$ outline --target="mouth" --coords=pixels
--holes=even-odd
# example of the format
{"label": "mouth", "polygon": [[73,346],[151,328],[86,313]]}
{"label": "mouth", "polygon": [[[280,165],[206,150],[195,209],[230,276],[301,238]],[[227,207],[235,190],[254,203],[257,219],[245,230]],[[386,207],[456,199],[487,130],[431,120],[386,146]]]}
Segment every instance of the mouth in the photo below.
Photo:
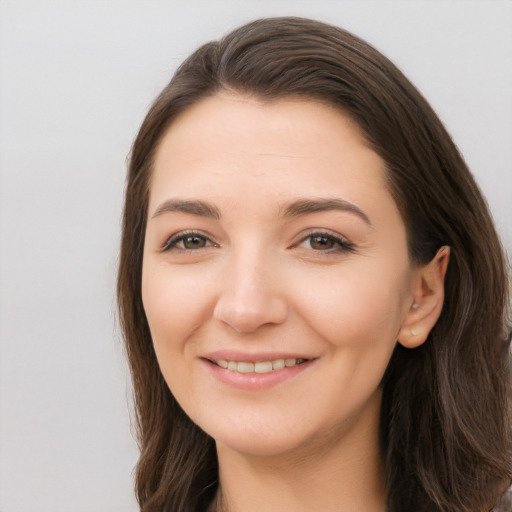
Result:
{"label": "mouth", "polygon": [[211,353],[201,359],[212,376],[223,385],[244,391],[260,391],[273,388],[275,386],[282,385],[286,382],[295,379],[298,375],[306,373],[319,361],[320,357],[304,357],[303,354],[267,353],[262,352],[250,354],[233,350],[220,350],[215,353]]}
{"label": "mouth", "polygon": [[224,369],[234,372],[245,374],[255,373],[256,374],[265,374],[284,369],[285,368],[291,368],[308,362],[311,359],[299,358],[283,358],[279,359],[262,361],[257,361],[253,362],[249,361],[224,360],[226,359],[213,360],[209,359],[210,362]]}

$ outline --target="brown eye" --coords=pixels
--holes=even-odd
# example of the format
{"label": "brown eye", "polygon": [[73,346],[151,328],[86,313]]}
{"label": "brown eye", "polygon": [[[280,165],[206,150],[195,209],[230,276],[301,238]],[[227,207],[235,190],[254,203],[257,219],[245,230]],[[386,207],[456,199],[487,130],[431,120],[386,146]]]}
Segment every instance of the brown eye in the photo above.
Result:
{"label": "brown eye", "polygon": [[297,246],[298,247],[309,249],[319,254],[324,253],[329,255],[342,253],[353,252],[355,251],[355,246],[341,236],[333,233],[319,231],[311,233],[303,239]]}
{"label": "brown eye", "polygon": [[329,250],[334,248],[337,242],[331,237],[323,235],[316,235],[310,237],[310,245],[312,249],[319,250]]}
{"label": "brown eye", "polygon": [[163,251],[171,251],[175,250],[180,251],[189,251],[200,250],[204,248],[217,246],[211,240],[210,238],[200,233],[194,233],[180,232],[170,238],[163,247]]}
{"label": "brown eye", "polygon": [[187,236],[182,239],[182,242],[184,249],[192,250],[196,249],[200,249],[205,247],[207,242],[205,238],[200,236],[194,235],[190,236]]}

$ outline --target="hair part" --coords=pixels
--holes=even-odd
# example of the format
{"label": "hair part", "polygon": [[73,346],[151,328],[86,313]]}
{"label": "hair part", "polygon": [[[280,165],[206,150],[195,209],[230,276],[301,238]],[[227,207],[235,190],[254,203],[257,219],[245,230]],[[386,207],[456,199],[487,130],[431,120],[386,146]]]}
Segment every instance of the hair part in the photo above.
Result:
{"label": "hair part", "polygon": [[445,302],[441,316],[424,345],[411,351],[397,345],[384,377],[380,431],[388,491],[388,511],[463,512],[488,509],[503,484],[512,477],[510,418],[510,324],[506,312],[510,301],[506,261],[486,203],[450,136],[424,98],[387,58],[350,32],[316,21],[290,17],[257,20],[236,30],[219,41],[203,45],[184,62],[152,106],[133,145],[127,180],[118,282],[118,303],[133,382],[138,436],[141,454],[136,473],[136,490],[142,512],[165,511],[204,511],[213,498],[219,481],[214,441],[188,418],[173,397],[160,373],[141,299],[142,260],[152,164],[161,139],[175,119],[195,103],[223,89],[269,101],[294,96],[331,104],[355,120],[372,148],[385,160],[389,188],[406,223],[410,260],[417,265],[427,264],[441,245],[451,246],[451,257],[445,284]]}

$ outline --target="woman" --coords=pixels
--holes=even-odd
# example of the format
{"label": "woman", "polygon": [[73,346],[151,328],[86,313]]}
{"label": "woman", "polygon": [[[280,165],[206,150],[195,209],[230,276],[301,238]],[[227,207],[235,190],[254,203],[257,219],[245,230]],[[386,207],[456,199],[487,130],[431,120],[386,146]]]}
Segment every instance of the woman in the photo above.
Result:
{"label": "woman", "polygon": [[489,511],[511,480],[508,285],[505,259],[484,199],[445,129],[421,95],[387,59],[363,41],[338,28],[307,19],[279,18],[254,21],[218,41],[204,45],[183,63],[150,110],[134,143],[128,176],[118,285],[119,307],[133,379],[141,452],[135,481],[142,511],[362,510],[371,511]]}

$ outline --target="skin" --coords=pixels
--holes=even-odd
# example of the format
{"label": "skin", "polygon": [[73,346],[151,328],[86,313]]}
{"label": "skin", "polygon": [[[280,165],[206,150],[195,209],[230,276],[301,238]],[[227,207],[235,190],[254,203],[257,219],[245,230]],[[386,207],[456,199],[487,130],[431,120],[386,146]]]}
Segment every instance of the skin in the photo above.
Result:
{"label": "skin", "polygon": [[[294,510],[346,510],[385,511],[385,489],[378,442],[378,421],[381,399],[379,384],[397,341],[412,349],[424,342],[441,311],[448,249],[443,247],[429,265],[415,268],[408,259],[405,224],[386,186],[383,160],[369,148],[356,124],[337,109],[317,102],[291,98],[270,102],[223,91],[196,104],[179,117],[166,132],[156,154],[151,184],[143,266],[143,301],[160,367],[170,389],[189,417],[217,441],[222,508],[229,511]],[[261,355],[283,353],[312,359],[301,372],[265,389],[241,389],[218,379],[208,358],[219,350],[261,359]],[[351,207],[290,215],[290,203],[321,198],[347,202]],[[208,203],[210,209],[198,208],[196,202]]]}

